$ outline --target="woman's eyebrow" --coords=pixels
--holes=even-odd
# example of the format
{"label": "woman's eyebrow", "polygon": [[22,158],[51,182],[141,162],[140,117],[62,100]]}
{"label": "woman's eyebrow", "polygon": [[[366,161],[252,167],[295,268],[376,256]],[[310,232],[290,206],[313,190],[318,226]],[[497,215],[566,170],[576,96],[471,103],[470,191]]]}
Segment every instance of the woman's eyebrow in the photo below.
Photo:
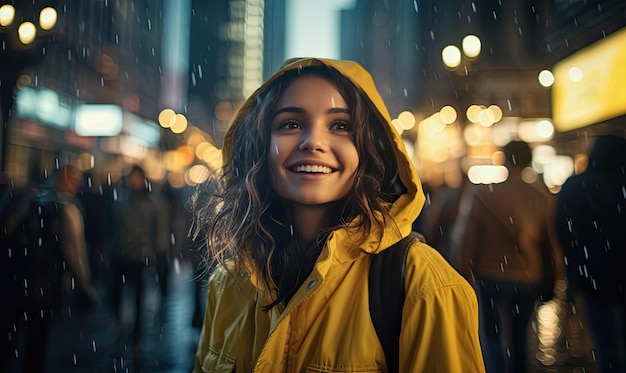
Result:
{"label": "woman's eyebrow", "polygon": [[[305,110],[301,108],[297,107],[284,107],[279,109],[273,114],[272,119],[282,113],[291,113],[304,114]],[[343,113],[348,114],[350,113],[348,108],[340,108],[334,107],[332,108],[331,108],[326,111],[328,114]]]}
{"label": "woman's eyebrow", "polygon": [[275,112],[272,117],[273,118],[274,118],[280,114],[283,113],[293,113],[304,114],[305,112],[305,110],[301,108],[297,107],[283,107]]}
{"label": "woman's eyebrow", "polygon": [[327,113],[331,114],[336,113],[343,113],[348,114],[350,113],[348,108],[342,108],[334,107],[327,110]]}

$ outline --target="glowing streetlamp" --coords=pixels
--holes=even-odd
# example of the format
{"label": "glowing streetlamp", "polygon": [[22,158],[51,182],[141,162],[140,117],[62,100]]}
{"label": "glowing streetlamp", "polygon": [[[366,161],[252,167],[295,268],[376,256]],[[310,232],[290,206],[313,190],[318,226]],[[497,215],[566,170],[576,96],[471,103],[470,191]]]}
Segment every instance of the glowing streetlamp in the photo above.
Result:
{"label": "glowing streetlamp", "polygon": [[462,45],[462,49],[465,56],[469,59],[474,59],[478,57],[481,51],[481,42],[479,38],[475,35],[468,35],[463,38]]}
{"label": "glowing streetlamp", "polygon": [[447,45],[442,51],[442,59],[445,66],[450,69],[456,69],[461,63],[462,58],[459,48],[453,45]]}

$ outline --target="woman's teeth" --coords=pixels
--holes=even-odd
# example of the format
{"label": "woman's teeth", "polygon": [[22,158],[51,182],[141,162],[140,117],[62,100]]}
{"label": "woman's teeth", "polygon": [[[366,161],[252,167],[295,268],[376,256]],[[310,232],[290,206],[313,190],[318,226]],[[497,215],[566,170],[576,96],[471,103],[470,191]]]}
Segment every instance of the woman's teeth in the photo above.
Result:
{"label": "woman's teeth", "polygon": [[329,167],[318,165],[298,165],[293,168],[293,171],[296,172],[318,173],[330,174],[333,170]]}

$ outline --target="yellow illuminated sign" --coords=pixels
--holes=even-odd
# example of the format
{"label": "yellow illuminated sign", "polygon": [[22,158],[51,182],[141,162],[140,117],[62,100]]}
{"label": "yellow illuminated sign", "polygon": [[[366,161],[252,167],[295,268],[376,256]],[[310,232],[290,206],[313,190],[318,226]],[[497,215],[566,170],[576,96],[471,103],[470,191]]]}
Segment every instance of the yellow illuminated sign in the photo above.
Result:
{"label": "yellow illuminated sign", "polygon": [[552,93],[553,117],[555,127],[560,131],[568,131],[604,121],[618,116],[626,114],[626,27],[610,35],[605,39],[595,43],[556,64],[553,70],[555,78]]}

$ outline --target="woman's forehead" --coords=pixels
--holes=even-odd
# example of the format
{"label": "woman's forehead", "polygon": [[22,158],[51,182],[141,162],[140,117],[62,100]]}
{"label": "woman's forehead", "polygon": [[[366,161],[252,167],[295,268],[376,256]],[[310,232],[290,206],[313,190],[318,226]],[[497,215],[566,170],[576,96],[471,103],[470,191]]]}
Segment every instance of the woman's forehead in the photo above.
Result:
{"label": "woman's forehead", "polygon": [[347,108],[347,104],[339,89],[329,79],[313,74],[298,77],[290,82],[279,96],[276,108],[287,105],[298,104],[298,105],[315,103],[334,108],[336,107]]}

